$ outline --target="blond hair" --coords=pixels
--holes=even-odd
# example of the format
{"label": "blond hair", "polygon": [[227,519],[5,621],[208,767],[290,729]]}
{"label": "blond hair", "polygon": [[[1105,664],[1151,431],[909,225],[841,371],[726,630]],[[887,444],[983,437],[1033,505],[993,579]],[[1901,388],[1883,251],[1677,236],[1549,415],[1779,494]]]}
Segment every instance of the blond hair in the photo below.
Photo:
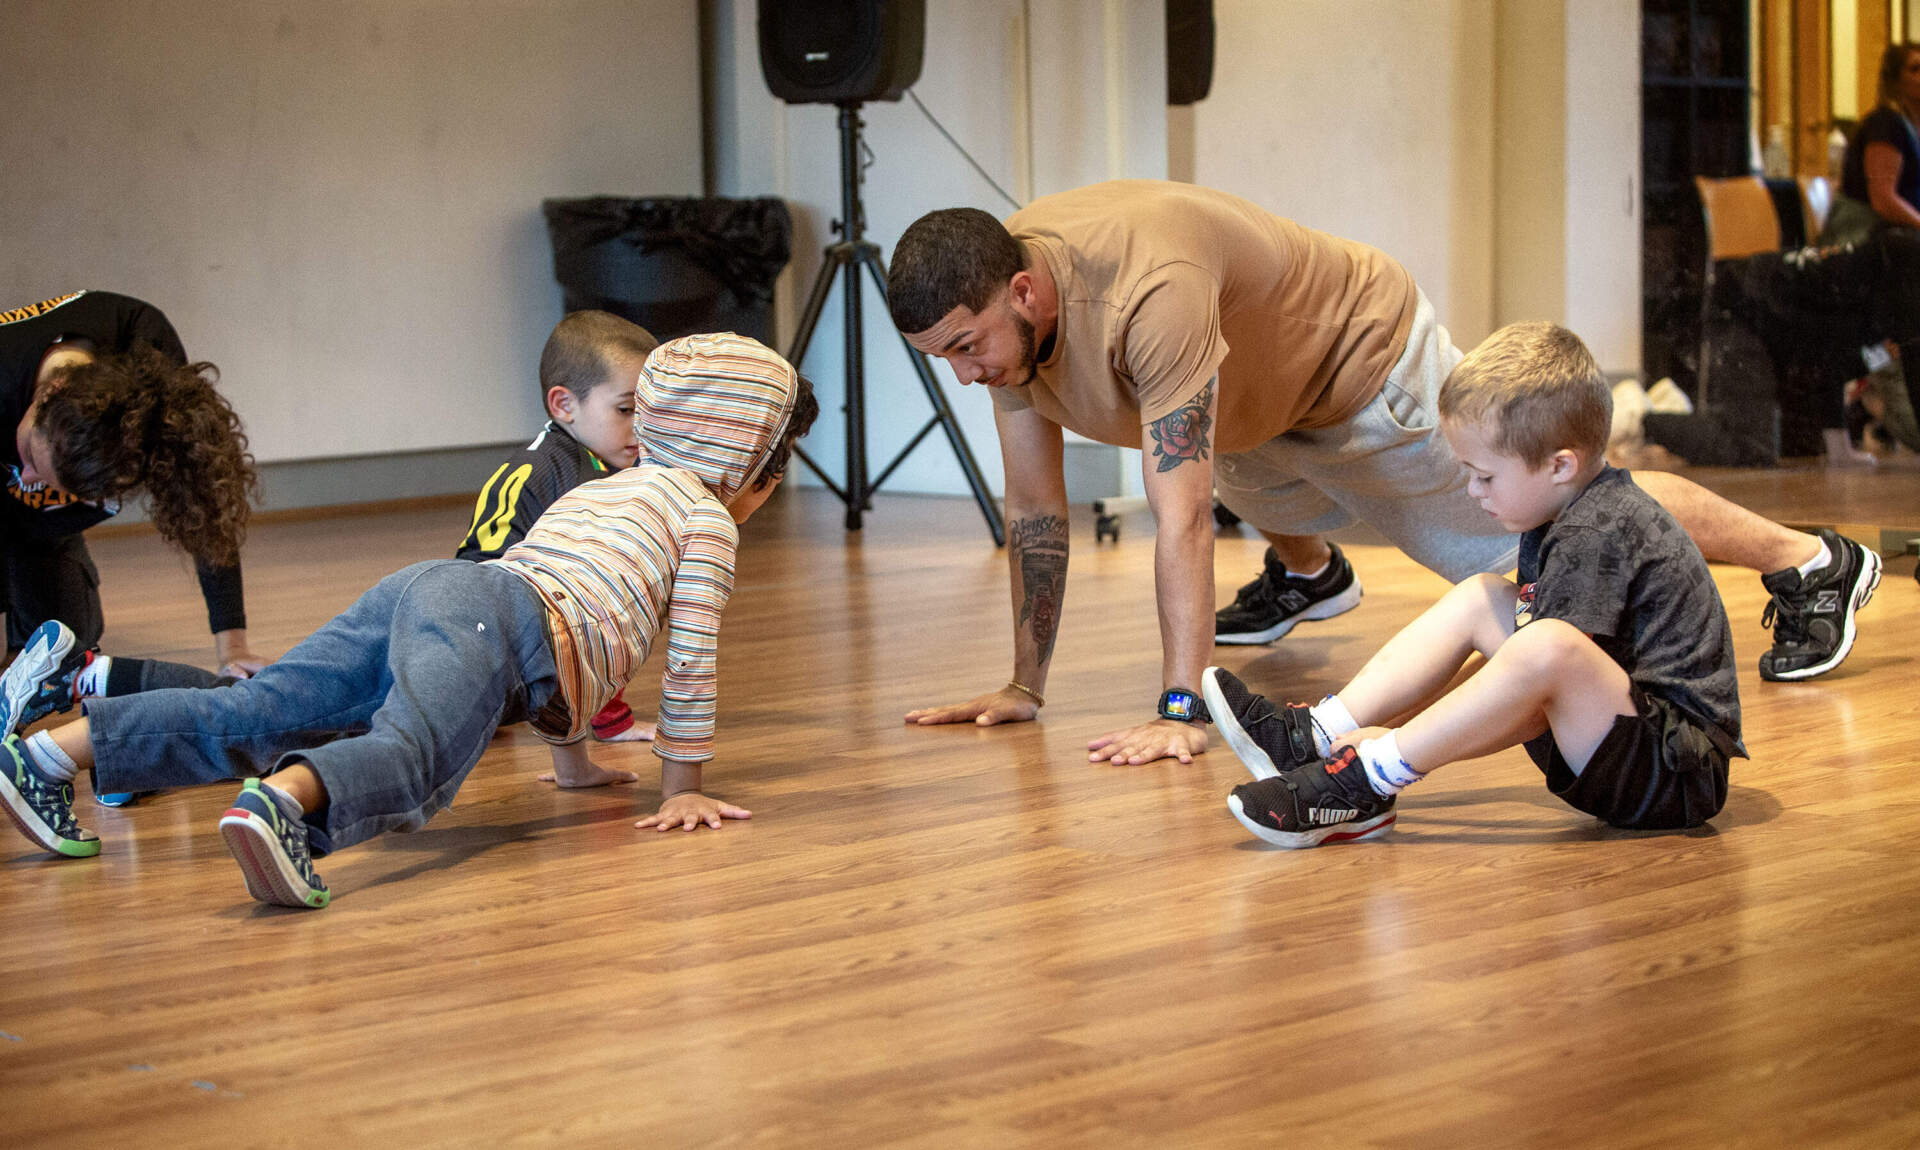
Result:
{"label": "blond hair", "polygon": [[1590,350],[1572,331],[1548,322],[1523,322],[1501,328],[1468,354],[1449,376],[1439,392],[1438,409],[1442,418],[1482,424],[1491,428],[1490,445],[1501,454],[1519,458],[1531,468],[1539,468],[1559,449],[1573,449],[1590,461],[1605,454],[1611,423],[1611,389]]}

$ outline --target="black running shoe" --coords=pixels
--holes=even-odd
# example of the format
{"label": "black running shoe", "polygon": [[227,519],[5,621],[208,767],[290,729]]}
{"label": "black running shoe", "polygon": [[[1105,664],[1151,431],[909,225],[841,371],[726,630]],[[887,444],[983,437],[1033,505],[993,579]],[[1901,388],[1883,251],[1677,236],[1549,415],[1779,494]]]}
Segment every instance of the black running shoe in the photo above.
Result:
{"label": "black running shoe", "polygon": [[1774,645],[1759,660],[1761,678],[1772,681],[1794,681],[1815,677],[1836,668],[1848,655],[1856,637],[1855,613],[1870,600],[1880,579],[1881,561],[1878,554],[1825,528],[1817,532],[1826,543],[1833,559],[1811,576],[1803,577],[1795,567],[1763,576],[1763,585],[1773,597],[1763,612],[1762,625],[1773,629]]}
{"label": "black running shoe", "polygon": [[326,906],[331,895],[312,865],[306,824],[299,819],[289,819],[257,779],[249,778],[218,824],[227,847],[241,867],[250,895],[260,902],[291,907],[316,909]]}
{"label": "black running shoe", "polygon": [[1331,557],[1325,572],[1311,579],[1291,575],[1270,546],[1265,553],[1264,569],[1258,578],[1240,588],[1232,604],[1216,612],[1216,644],[1257,645],[1280,639],[1301,621],[1330,619],[1357,606],[1363,593],[1352,567],[1337,546],[1330,543]]}
{"label": "black running shoe", "polygon": [[1233,674],[1217,667],[1208,667],[1202,675],[1202,689],[1209,715],[1237,757],[1256,779],[1271,778],[1282,772],[1320,760],[1308,704],[1286,704],[1278,711],[1266,697],[1252,691]]}
{"label": "black running shoe", "polygon": [[1235,818],[1257,837],[1276,845],[1295,849],[1313,847],[1325,842],[1357,841],[1385,833],[1395,820],[1395,798],[1379,796],[1371,787],[1355,748],[1345,746],[1328,759],[1234,788],[1227,803]]}

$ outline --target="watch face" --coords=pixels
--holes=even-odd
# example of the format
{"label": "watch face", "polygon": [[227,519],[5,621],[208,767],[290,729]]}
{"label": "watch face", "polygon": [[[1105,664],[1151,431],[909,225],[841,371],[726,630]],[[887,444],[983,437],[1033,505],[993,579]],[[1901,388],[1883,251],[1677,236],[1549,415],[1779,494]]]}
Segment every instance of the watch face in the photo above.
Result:
{"label": "watch face", "polygon": [[1191,722],[1196,718],[1199,707],[1198,697],[1192,692],[1180,690],[1169,690],[1163,694],[1160,707],[1160,713],[1167,718]]}

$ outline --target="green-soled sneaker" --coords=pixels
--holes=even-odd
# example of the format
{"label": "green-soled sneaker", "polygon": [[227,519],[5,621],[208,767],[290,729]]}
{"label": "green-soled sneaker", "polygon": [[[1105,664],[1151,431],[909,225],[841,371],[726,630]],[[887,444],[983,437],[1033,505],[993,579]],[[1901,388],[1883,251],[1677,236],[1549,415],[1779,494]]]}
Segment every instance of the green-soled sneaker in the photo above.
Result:
{"label": "green-soled sneaker", "polygon": [[79,826],[72,816],[74,793],[72,785],[45,779],[28,764],[21,742],[16,735],[8,734],[4,740],[4,754],[0,754],[0,801],[13,824],[29,839],[44,849],[68,857],[91,857],[99,854],[102,846],[97,836]]}
{"label": "green-soled sneaker", "polygon": [[257,779],[247,779],[238,795],[218,823],[224,842],[242,869],[250,895],[259,902],[298,908],[317,909],[327,905],[331,894],[312,866],[305,823],[287,817]]}

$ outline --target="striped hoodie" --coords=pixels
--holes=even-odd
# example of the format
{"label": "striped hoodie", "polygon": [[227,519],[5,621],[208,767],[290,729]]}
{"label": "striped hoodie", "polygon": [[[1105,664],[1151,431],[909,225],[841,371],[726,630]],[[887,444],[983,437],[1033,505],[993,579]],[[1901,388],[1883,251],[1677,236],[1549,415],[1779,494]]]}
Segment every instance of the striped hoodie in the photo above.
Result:
{"label": "striped hoodie", "polygon": [[626,686],[664,630],[666,653],[655,753],[664,758],[697,763],[711,758],[717,697],[717,639],[721,615],[731,590],[738,531],[725,505],[759,475],[790,417],[796,393],[796,373],[780,356],[750,338],[729,334],[687,336],[662,345],[650,355],[637,383],[635,423],[641,450],[635,467],[583,484],[553,502],[522,540],[495,560],[532,584],[546,605],[564,717],[545,710],[533,726],[549,742],[572,743],[587,734],[590,719]]}

